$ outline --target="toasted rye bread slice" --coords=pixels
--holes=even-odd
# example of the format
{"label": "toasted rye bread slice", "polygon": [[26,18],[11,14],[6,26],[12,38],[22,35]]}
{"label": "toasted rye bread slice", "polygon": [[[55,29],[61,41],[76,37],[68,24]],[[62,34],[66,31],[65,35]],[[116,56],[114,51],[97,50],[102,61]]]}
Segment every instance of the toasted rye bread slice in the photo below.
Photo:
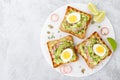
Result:
{"label": "toasted rye bread slice", "polygon": [[[92,15],[77,9],[70,6],[68,6],[66,10],[66,12],[63,20],[61,24],[59,29],[64,32],[69,33],[77,37],[82,39],[85,38],[87,29],[89,24],[90,24],[90,22],[92,19]],[[87,22],[86,20],[86,24],[82,27],[84,27],[85,32],[84,32],[81,34],[77,34],[71,30],[72,31],[68,30],[67,30],[61,25],[65,22],[63,21],[66,21],[66,17],[69,13],[70,10],[74,10],[76,12],[82,13],[87,15],[89,18]]]}
{"label": "toasted rye bread slice", "polygon": [[[107,57],[111,55],[112,52],[105,42],[104,42],[97,32],[94,32],[94,33],[81,43],[76,46],[75,48],[79,54],[83,57],[87,64],[90,68],[94,68],[96,66],[103,60]],[[79,49],[80,45],[84,44],[84,46],[87,42],[87,40],[88,42],[90,38],[93,37],[93,36],[99,39],[102,43],[103,44],[105,45],[108,50],[108,54],[101,60],[95,65],[91,64],[87,56],[85,57],[83,54],[87,55],[85,54],[87,53],[81,53],[83,52]]]}
{"label": "toasted rye bread slice", "polygon": [[54,58],[52,57],[53,53],[53,51],[50,47],[52,46],[50,45],[54,46],[58,43],[61,42],[62,39],[64,39],[68,41],[72,41],[73,43],[73,48],[72,46],[73,53],[76,57],[77,58],[73,61],[70,62],[74,62],[78,60],[78,57],[75,51],[74,42],[73,41],[73,37],[70,35],[67,36],[62,38],[61,38],[57,40],[49,41],[47,43],[48,48],[52,61],[53,67],[55,68],[63,64],[69,63],[69,62],[57,64],[54,62]]}

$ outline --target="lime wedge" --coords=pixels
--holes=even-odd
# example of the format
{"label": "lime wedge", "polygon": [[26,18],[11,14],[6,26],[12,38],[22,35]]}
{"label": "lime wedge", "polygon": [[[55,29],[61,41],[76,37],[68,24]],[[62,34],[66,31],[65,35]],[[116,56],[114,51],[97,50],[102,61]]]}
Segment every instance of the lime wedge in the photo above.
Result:
{"label": "lime wedge", "polygon": [[104,11],[100,11],[99,14],[94,16],[94,21],[97,22],[102,22],[104,20],[105,16],[105,12]]}
{"label": "lime wedge", "polygon": [[95,5],[91,3],[88,3],[88,8],[90,12],[94,15],[98,15],[99,12]]}
{"label": "lime wedge", "polygon": [[107,39],[113,50],[114,51],[115,51],[117,47],[117,43],[113,38],[109,37]]}

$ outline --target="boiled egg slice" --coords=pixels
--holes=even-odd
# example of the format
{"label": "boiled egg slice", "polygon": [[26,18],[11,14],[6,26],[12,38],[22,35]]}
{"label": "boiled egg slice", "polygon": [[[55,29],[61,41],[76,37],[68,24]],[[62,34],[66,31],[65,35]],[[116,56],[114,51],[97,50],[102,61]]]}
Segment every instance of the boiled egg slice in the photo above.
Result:
{"label": "boiled egg slice", "polygon": [[67,62],[70,61],[71,57],[72,59],[73,54],[73,50],[69,48],[65,49],[61,54],[61,56],[60,56],[63,61],[63,62]]}
{"label": "boiled egg slice", "polygon": [[93,52],[94,50],[95,54],[101,57],[105,55],[106,51],[106,49],[104,48],[105,47],[100,44],[95,44],[93,47]]}
{"label": "boiled egg slice", "polygon": [[81,20],[80,19],[80,17],[81,19],[80,14],[81,13],[75,12],[71,13],[67,16],[67,18],[66,19],[68,23],[72,23],[70,24],[76,23]]}

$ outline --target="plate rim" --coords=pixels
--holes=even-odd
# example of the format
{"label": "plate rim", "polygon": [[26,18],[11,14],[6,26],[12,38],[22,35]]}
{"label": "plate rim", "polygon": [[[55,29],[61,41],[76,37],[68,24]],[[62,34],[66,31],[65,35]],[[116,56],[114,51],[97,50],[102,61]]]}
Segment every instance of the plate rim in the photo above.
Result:
{"label": "plate rim", "polygon": [[[87,77],[93,75],[101,70],[110,62],[111,58],[112,57],[114,52],[112,52],[112,54],[108,57],[106,58],[109,58],[107,62],[100,68],[96,70],[92,73],[85,75],[81,76],[83,75],[79,76],[75,75],[77,76],[69,74],[63,74],[59,71],[54,68],[52,66],[52,63],[49,63],[49,60],[48,62],[47,58],[44,53],[41,43],[42,43],[42,38],[41,40],[42,37],[41,36],[45,27],[45,25],[50,16],[59,9],[63,7],[66,7],[71,5],[72,7],[73,4],[82,5],[87,5],[87,2],[86,4],[84,3],[69,3],[64,5],[63,5],[57,8],[49,14],[47,18],[44,23],[40,33],[40,46],[42,53],[43,54],[45,58],[48,63],[49,64],[50,64],[50,65],[52,68],[53,69],[63,75],[69,76],[72,77],[82,77],[80,78],[85,77]],[[111,23],[111,22],[107,16],[105,16],[108,21],[112,27],[112,29],[114,33],[113,36],[114,34],[114,39],[116,39],[114,28],[112,24]],[[74,6],[73,5],[73,7],[74,7]],[[72,36],[73,36],[73,35],[72,34]]]}

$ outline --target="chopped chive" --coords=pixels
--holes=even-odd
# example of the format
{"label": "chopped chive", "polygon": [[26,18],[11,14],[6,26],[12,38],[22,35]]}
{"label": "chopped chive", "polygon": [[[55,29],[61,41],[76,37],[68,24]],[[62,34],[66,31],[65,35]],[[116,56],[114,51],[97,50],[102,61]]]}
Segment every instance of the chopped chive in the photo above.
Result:
{"label": "chopped chive", "polygon": [[101,26],[98,26],[99,29]]}

